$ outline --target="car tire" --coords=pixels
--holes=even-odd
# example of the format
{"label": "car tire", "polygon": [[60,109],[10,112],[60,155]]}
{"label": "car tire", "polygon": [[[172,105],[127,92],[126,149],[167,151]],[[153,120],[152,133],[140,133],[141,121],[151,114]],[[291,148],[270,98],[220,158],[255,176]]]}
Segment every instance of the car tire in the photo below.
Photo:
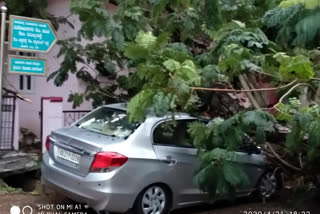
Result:
{"label": "car tire", "polygon": [[281,189],[282,185],[282,183],[281,174],[273,172],[274,171],[266,171],[261,177],[257,185],[257,196],[261,199],[272,199],[276,194],[279,189]]}
{"label": "car tire", "polygon": [[151,214],[155,213],[160,214],[168,214],[171,205],[170,204],[170,196],[171,198],[170,192],[166,186],[159,184],[154,184],[149,186],[142,191],[137,198],[133,209],[133,213],[136,214]]}

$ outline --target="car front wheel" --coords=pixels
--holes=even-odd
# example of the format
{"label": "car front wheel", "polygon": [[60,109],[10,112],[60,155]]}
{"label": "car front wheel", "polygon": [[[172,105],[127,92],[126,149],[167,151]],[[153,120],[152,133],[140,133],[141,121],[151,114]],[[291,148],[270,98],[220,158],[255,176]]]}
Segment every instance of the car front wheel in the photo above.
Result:
{"label": "car front wheel", "polygon": [[260,179],[257,188],[258,194],[260,198],[269,199],[273,197],[274,196],[281,185],[281,180],[279,175],[271,171],[267,171]]}
{"label": "car front wheel", "polygon": [[155,184],[157,185],[152,185],[146,188],[137,198],[134,210],[135,214],[167,214],[169,210],[170,205],[169,194],[168,190],[164,186]]}

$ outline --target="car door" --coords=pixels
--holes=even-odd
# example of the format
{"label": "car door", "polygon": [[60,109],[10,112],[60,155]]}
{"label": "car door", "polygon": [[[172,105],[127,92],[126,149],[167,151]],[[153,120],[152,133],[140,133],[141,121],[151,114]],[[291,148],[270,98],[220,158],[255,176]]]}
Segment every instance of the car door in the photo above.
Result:
{"label": "car door", "polygon": [[245,194],[252,191],[256,186],[260,177],[261,177],[265,170],[265,157],[258,148],[254,149],[255,145],[252,143],[240,147],[240,150],[236,153],[240,156],[239,161],[239,167],[242,167],[244,171],[248,176],[249,181],[249,185],[239,189],[238,190],[237,192],[241,195],[241,194]]}
{"label": "car door", "polygon": [[158,122],[153,129],[153,147],[158,159],[167,165],[169,172],[167,175],[171,177],[171,184],[174,188],[175,194],[177,197],[177,203],[180,204],[197,203],[205,200],[205,196],[193,183],[193,176],[194,172],[197,167],[197,150],[192,146],[192,141],[187,132],[188,125],[195,120],[189,119],[180,120],[182,119],[173,121],[167,120]]}

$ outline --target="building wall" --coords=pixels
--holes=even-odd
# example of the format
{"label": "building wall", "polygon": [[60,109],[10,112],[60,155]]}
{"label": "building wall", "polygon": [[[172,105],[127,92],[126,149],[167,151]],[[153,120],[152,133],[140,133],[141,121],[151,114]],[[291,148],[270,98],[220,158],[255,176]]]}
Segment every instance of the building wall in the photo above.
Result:
{"label": "building wall", "polygon": [[[52,81],[47,82],[47,76],[58,69],[63,58],[58,58],[56,57],[59,51],[59,46],[55,45],[48,54],[39,54],[36,56],[43,59],[47,59],[47,73],[45,77],[39,76],[32,76],[34,89],[32,92],[28,92],[20,91],[20,94],[32,100],[31,104],[23,101],[19,101],[19,121],[20,127],[28,128],[30,130],[40,137],[40,118],[39,113],[40,111],[41,97],[48,97],[52,96],[59,97],[63,97],[63,110],[72,110],[72,103],[67,102],[70,92],[80,92],[85,90],[85,84],[72,75],[70,75],[68,80],[62,87],[56,87]],[[57,17],[70,15],[69,7],[70,9],[71,0],[48,0],[49,4],[48,11]],[[60,40],[69,38],[75,36],[81,25],[76,15],[72,15],[67,19],[76,27],[73,29],[68,25],[60,25],[57,35]],[[19,75],[15,74],[7,74],[4,78],[4,86],[19,91]],[[84,102],[77,110],[90,110],[92,105],[88,102]],[[10,54],[17,54],[14,52],[10,52]]]}

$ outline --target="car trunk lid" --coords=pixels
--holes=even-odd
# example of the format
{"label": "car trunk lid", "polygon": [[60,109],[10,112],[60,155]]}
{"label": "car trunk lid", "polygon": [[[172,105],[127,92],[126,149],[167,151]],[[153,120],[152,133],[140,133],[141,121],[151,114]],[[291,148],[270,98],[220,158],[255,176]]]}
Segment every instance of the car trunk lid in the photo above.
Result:
{"label": "car trunk lid", "polygon": [[60,168],[81,176],[85,176],[89,173],[91,165],[94,159],[95,154],[101,151],[103,147],[107,145],[112,146],[125,140],[122,138],[107,136],[74,126],[71,127],[63,128],[52,132],[51,137],[52,141],[50,147],[49,153],[56,167]]}

